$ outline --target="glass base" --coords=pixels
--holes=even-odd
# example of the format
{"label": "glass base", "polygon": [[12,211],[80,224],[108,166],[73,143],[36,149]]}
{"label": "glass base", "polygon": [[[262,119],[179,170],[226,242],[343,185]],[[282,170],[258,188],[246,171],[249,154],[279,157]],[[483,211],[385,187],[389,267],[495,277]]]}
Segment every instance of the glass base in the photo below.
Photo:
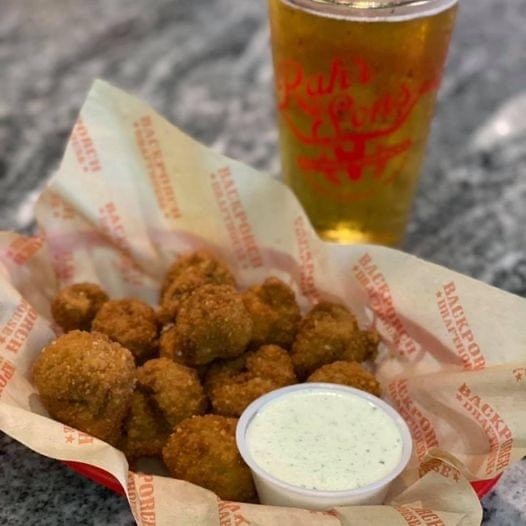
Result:
{"label": "glass base", "polygon": [[341,224],[330,228],[321,229],[315,227],[318,234],[323,240],[334,243],[343,244],[375,244],[393,247],[401,246],[402,236],[398,233],[388,233],[384,232],[366,231],[351,227],[345,224]]}

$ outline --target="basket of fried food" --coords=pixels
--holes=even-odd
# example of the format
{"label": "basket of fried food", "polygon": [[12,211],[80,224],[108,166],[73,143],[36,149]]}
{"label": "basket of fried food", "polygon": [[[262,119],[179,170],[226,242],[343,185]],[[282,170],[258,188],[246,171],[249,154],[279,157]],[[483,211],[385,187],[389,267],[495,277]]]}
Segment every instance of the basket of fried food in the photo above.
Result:
{"label": "basket of fried food", "polygon": [[65,333],[44,347],[33,367],[33,378],[44,405],[54,419],[109,443],[123,451],[132,467],[142,458],[154,457],[162,460],[170,476],[207,488],[226,501],[256,502],[257,498],[250,470],[238,453],[235,437],[237,419],[254,400],[276,389],[302,382],[324,382],[346,385],[380,396],[380,384],[362,363],[374,359],[379,341],[376,332],[360,329],[354,315],[342,304],[321,301],[307,313],[301,313],[292,288],[273,275],[241,292],[238,288],[232,272],[219,260],[207,252],[195,252],[180,256],[169,270],[161,286],[159,306],[155,308],[135,298],[112,299],[95,283],[78,283],[60,290],[52,304],[53,318]]}

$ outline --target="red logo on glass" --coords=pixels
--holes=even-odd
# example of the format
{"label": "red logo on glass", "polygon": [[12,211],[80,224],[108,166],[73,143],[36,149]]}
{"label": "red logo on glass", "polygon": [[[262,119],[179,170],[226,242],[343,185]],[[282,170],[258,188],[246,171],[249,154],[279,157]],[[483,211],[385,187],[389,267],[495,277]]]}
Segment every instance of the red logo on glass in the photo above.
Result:
{"label": "red logo on glass", "polygon": [[[335,188],[341,188],[344,182],[356,183],[368,177],[388,184],[402,171],[408,153],[413,145],[413,139],[399,132],[421,97],[436,90],[438,86],[438,80],[429,81],[416,88],[409,82],[402,82],[395,88],[387,87],[385,94],[374,82],[374,74],[371,67],[362,58],[357,58],[348,63],[336,57],[331,63],[328,73],[306,75],[300,64],[293,61],[284,61],[277,67],[278,109],[287,126],[298,141],[313,148],[310,153],[297,155],[297,163],[305,174],[316,174]],[[365,198],[372,192],[371,188],[360,193],[353,192],[352,198]],[[397,167],[386,175],[386,167],[398,159]]]}

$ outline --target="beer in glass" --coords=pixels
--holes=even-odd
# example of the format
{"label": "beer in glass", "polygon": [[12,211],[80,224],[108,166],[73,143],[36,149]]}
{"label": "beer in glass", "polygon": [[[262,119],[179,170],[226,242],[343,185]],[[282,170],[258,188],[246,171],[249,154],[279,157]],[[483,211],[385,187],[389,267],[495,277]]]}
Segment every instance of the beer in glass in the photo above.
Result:
{"label": "beer in glass", "polygon": [[326,240],[344,243],[358,242],[397,245],[403,237],[422,162],[438,89],[457,11],[457,0],[269,0],[283,176],[300,200],[320,236]]}

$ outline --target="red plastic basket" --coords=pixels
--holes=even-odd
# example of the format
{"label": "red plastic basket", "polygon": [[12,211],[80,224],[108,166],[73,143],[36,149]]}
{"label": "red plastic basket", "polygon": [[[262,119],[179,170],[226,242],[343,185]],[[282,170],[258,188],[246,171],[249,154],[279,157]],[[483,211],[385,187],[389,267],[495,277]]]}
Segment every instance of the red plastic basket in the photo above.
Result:
{"label": "red plastic basket", "polygon": [[[76,472],[97,483],[102,485],[115,492],[121,495],[125,493],[119,481],[112,475],[105,471],[93,466],[79,462],[66,461],[63,462]],[[500,475],[494,479],[472,482],[472,485],[478,496],[481,500],[486,494],[488,494],[498,481],[500,477]]]}
{"label": "red plastic basket", "polygon": [[501,475],[499,475],[493,479],[479,481],[475,481],[471,483],[480,500],[489,493],[494,487],[500,479]]}

